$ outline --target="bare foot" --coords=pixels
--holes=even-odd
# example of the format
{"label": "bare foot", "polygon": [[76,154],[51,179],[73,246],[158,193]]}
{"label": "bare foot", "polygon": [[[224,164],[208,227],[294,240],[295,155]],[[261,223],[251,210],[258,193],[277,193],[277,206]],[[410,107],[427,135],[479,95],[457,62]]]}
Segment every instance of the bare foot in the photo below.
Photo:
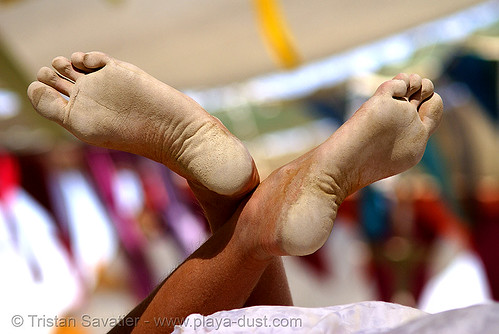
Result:
{"label": "bare foot", "polygon": [[[215,118],[210,115],[194,101],[180,92],[154,78],[135,66],[112,58],[102,53],[96,52],[84,53],[78,52],[73,54],[70,61],[63,57],[56,57],[51,64],[55,70],[45,67],[40,70],[37,76],[38,81],[31,84],[28,89],[28,96],[35,109],[43,116],[60,124],[80,139],[90,144],[108,148],[121,150],[145,156],[162,163],[189,180],[221,195],[231,195],[244,193],[253,188],[258,182],[258,176],[252,159],[244,146]],[[59,93],[69,96],[69,101],[63,98]]]}
{"label": "bare foot", "polygon": [[[394,79],[382,84],[371,98],[341,127],[327,140],[315,149],[271,174],[257,189],[241,213],[248,216],[250,222],[247,234],[242,232],[243,238],[259,241],[254,243],[256,249],[260,248],[263,240],[263,251],[261,255],[306,255],[314,252],[325,243],[331,231],[338,207],[348,195],[371,183],[404,171],[418,163],[423,155],[428,138],[436,129],[442,116],[443,106],[440,96],[434,92],[432,82],[415,75],[398,74]],[[266,222],[265,228],[261,228],[263,218]]]}

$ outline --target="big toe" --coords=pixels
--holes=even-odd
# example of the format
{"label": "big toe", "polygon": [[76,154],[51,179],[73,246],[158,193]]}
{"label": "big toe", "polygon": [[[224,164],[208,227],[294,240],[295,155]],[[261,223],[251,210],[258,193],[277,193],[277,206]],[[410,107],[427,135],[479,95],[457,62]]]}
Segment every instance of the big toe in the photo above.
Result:
{"label": "big toe", "polygon": [[51,120],[59,123],[63,123],[65,110],[65,106],[67,105],[67,101],[60,95],[60,93],[53,88],[43,83],[37,81],[30,84],[27,90],[27,94],[30,101],[36,111],[43,116]]}
{"label": "big toe", "polygon": [[401,98],[406,96],[409,88],[408,79],[406,80],[399,75],[393,79],[385,82],[380,85],[376,91],[374,95],[388,95],[392,97],[396,97]]}
{"label": "big toe", "polygon": [[443,103],[441,97],[437,93],[433,93],[433,95],[428,99],[424,101],[420,104],[419,110],[419,114],[421,119],[423,123],[426,127],[430,135],[436,130],[442,118],[443,114]]}

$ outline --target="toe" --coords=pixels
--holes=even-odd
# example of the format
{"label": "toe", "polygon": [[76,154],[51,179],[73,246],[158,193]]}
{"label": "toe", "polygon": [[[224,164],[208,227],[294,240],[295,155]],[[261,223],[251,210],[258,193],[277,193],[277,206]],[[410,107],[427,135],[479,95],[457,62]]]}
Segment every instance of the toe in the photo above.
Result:
{"label": "toe", "polygon": [[41,82],[32,82],[28,88],[27,93],[28,97],[36,111],[43,116],[58,123],[62,124],[64,119],[65,109],[67,102],[60,94],[57,90]]}
{"label": "toe", "polygon": [[410,80],[410,78],[408,74],[404,73],[400,73],[393,77],[393,80],[401,80],[405,82],[407,86],[409,86]]}
{"label": "toe", "polygon": [[53,59],[52,64],[56,71],[65,77],[73,81],[77,81],[76,80],[84,75],[83,73],[79,72],[73,67],[71,63],[67,58],[63,57],[57,57]]}
{"label": "toe", "polygon": [[405,89],[400,88],[400,91],[398,91],[392,96],[399,97],[406,97],[410,88],[410,78],[408,74],[404,73],[400,73],[396,75],[392,80],[396,80],[401,81],[405,84]]}
{"label": "toe", "polygon": [[416,74],[413,74],[409,75],[405,73],[399,73],[399,74],[395,76],[392,80],[400,80],[404,82],[406,86],[406,90],[404,96],[398,96],[397,94],[397,97],[404,97],[408,98],[415,93],[421,88],[422,80],[420,76]]}
{"label": "toe", "polygon": [[71,57],[71,61],[74,66],[79,69],[86,72],[91,72],[95,70],[104,67],[108,63],[111,58],[105,54],[100,52],[90,52],[86,53],[80,52],[75,52]]}
{"label": "toe", "polygon": [[431,96],[434,92],[434,86],[432,82],[428,79],[423,79],[421,90],[421,102],[422,102]]}
{"label": "toe", "polygon": [[411,74],[409,78],[409,88],[407,94],[408,99],[410,97],[421,89],[423,80],[422,79],[418,74]]}
{"label": "toe", "polygon": [[437,94],[432,91],[432,96],[428,99],[424,99],[419,108],[419,115],[423,124],[427,129],[430,136],[437,128],[442,118],[443,114],[443,103],[441,97]]}
{"label": "toe", "polygon": [[431,97],[434,91],[434,86],[432,82],[428,79],[424,78],[421,82],[420,89],[410,96],[410,102],[418,109],[421,104],[421,103],[430,97]]}
{"label": "toe", "polygon": [[380,85],[376,91],[375,95],[388,95],[392,97],[402,98],[406,96],[409,85],[403,78],[394,78],[394,79],[387,81]]}
{"label": "toe", "polygon": [[69,96],[71,91],[74,85],[69,81],[63,78],[57,74],[54,70],[47,67],[42,67],[39,71],[37,75],[37,79],[41,82],[47,85],[68,96]]}

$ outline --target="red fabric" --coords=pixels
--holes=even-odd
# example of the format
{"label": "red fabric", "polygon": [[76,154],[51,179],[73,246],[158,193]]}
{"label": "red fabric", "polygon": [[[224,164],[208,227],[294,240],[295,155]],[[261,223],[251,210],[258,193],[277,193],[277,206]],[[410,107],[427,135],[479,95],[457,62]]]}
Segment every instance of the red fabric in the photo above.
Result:
{"label": "red fabric", "polygon": [[488,279],[493,299],[499,302],[499,256],[498,252],[499,238],[499,196],[495,200],[485,201],[476,201],[475,208],[474,231],[474,245],[477,252],[480,256],[483,262]]}
{"label": "red fabric", "polygon": [[0,153],[0,201],[8,202],[13,190],[15,190],[19,184],[19,167],[17,161],[10,155],[4,152]]}

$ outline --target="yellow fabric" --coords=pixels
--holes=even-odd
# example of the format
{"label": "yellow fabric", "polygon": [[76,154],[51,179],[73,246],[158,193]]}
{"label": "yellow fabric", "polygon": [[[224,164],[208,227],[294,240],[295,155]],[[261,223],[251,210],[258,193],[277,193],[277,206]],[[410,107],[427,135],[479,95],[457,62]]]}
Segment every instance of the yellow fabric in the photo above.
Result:
{"label": "yellow fabric", "polygon": [[294,45],[291,33],[287,26],[281,9],[277,0],[254,0],[254,4],[256,11],[259,25],[264,39],[273,56],[275,57],[278,64],[284,68],[292,68],[298,65],[301,61],[300,57]]}

